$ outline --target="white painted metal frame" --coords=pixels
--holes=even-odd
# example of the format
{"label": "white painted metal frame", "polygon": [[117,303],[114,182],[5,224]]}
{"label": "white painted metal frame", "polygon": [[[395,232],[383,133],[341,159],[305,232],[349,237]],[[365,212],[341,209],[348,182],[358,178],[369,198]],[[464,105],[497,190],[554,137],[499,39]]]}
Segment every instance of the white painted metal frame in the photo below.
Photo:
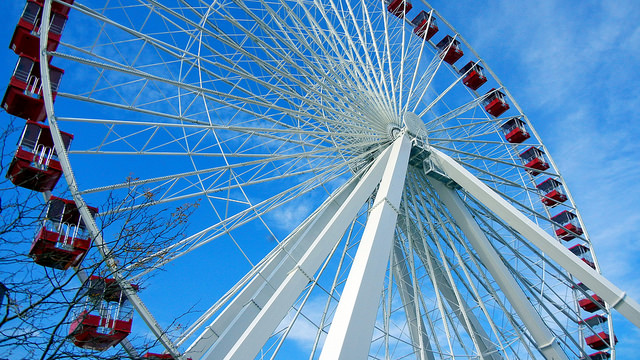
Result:
{"label": "white painted metal frame", "polygon": [[537,225],[530,220],[454,160],[440,151],[432,149],[432,156],[436,157],[446,174],[471,195],[483,204],[557,263],[562,265],[569,273],[577,278],[635,325],[640,327],[640,305],[623,291],[618,288],[600,274],[583,262]]}
{"label": "white painted metal frame", "polygon": [[[239,337],[230,339],[233,345],[223,358],[229,360],[234,359],[238,360],[254,358],[280,322],[285,316],[304,288],[309,282],[314,281],[313,275],[335,245],[342,237],[348,226],[355,217],[358,211],[363,205],[380,182],[385,172],[385,168],[390,160],[390,151],[409,143],[407,138],[403,136],[397,140],[393,147],[383,152],[353,190],[306,250],[302,256],[287,274],[285,278]],[[210,352],[201,359],[215,359]],[[399,149],[392,153],[397,154]],[[406,155],[408,160],[408,149]]]}
{"label": "white painted metal frame", "polygon": [[[86,204],[80,195],[79,190],[75,181],[66,150],[56,122],[51,91],[47,46],[48,36],[42,35],[40,39],[40,72],[42,77],[44,101],[52,137],[56,150],[57,155],[70,191],[72,195],[82,219],[88,230],[94,243],[104,258],[106,264],[113,273],[120,286],[135,309],[148,326],[154,335],[173,357],[177,359],[183,359],[178,351],[163,329],[143,303],[129,282],[122,278],[119,274],[119,267],[116,261],[111,257],[97,225]],[[42,12],[42,16],[45,20],[50,18],[52,0],[46,0]],[[40,34],[49,34],[50,21],[42,21]],[[128,352],[133,349],[127,348]]]}
{"label": "white painted metal frame", "polygon": [[320,357],[321,360],[342,359],[340,360],[366,359],[370,348],[380,296],[383,290],[384,278],[393,246],[396,221],[399,211],[411,147],[411,142],[407,134],[403,133],[395,142],[391,150],[390,158],[382,178],[359,245],[358,250],[350,271]]}
{"label": "white painted metal frame", "polygon": [[431,184],[438,194],[441,200],[449,210],[459,226],[465,234],[468,240],[479,256],[483,264],[489,271],[533,337],[540,352],[548,359],[569,360],[562,350],[555,337],[547,327],[526,296],[508,269],[502,261],[500,256],[491,244],[455,192],[436,180]]}

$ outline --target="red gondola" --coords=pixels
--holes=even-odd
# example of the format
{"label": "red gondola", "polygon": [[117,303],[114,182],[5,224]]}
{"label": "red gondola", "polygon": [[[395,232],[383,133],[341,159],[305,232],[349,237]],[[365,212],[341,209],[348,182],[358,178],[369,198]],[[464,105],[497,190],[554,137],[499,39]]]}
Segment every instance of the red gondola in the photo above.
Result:
{"label": "red gondola", "polygon": [[582,320],[578,323],[583,324],[585,324],[593,328],[596,327],[600,327],[600,325],[606,322],[607,322],[608,318],[605,316],[597,314],[585,319]]}
{"label": "red gondola", "polygon": [[410,0],[393,0],[388,3],[387,10],[392,14],[398,17],[404,17],[408,11],[409,12],[412,9],[412,5]]}
{"label": "red gondola", "polygon": [[581,258],[582,261],[590,267],[594,269],[596,268],[594,262],[587,258]]}
{"label": "red gondola", "polygon": [[525,122],[519,117],[515,117],[508,120],[501,125],[501,129],[505,136],[506,140],[512,143],[521,143],[530,138],[530,134],[526,130],[525,126]]}
{"label": "red gondola", "polygon": [[487,92],[488,96],[484,99],[485,109],[488,113],[495,117],[497,117],[501,115],[509,109],[510,107],[506,101],[504,93],[493,88]]}
{"label": "red gondola", "polygon": [[605,307],[604,302],[598,295],[595,294],[590,296],[594,299],[587,298],[581,299],[578,301],[579,305],[584,311],[591,312],[591,313],[601,309]]}
{"label": "red gondola", "polygon": [[412,20],[412,24],[415,26],[413,32],[418,36],[422,37],[427,41],[431,39],[439,30],[438,26],[437,26],[435,17],[423,10]]}
{"label": "red gondola", "polygon": [[446,62],[452,65],[463,56],[463,52],[460,47],[460,42],[449,35],[446,35],[435,47],[440,50],[439,56]]}
{"label": "red gondola", "polygon": [[553,207],[567,200],[567,196],[563,190],[562,183],[552,178],[548,178],[548,179],[537,185],[536,188],[540,190],[544,194],[541,200],[546,206]]}
{"label": "red gondola", "polygon": [[464,85],[468,87],[473,90],[477,90],[480,86],[487,82],[487,79],[483,72],[483,68],[478,64],[472,61],[469,62],[459,70],[459,75],[466,75],[463,81]]}
{"label": "red gondola", "polygon": [[[116,345],[126,337],[131,331],[133,310],[125,294],[115,280],[96,276],[92,276],[82,285],[86,298],[85,304],[70,326],[69,334],[76,346],[88,349],[104,350]],[[132,285],[136,291],[137,286]]]}
{"label": "red gondola", "polygon": [[142,358],[145,359],[151,359],[155,360],[168,359],[173,360],[174,358],[172,355],[168,354],[147,353],[146,353]]}
{"label": "red gondola", "polygon": [[[602,350],[606,348],[610,347],[611,340],[609,334],[603,331],[591,336],[586,337],[585,340],[588,346],[595,350]],[[613,340],[614,344],[618,343],[617,337],[614,336]]]}
{"label": "red gondola", "polygon": [[[18,148],[12,161],[9,166],[7,176],[13,184],[32,190],[41,192],[45,191],[49,191],[54,188],[62,174],[62,169],[53,146],[53,141],[49,127],[40,123],[28,121],[26,125],[19,143]],[[61,131],[61,136],[67,150],[74,135],[72,135]]]}
{"label": "red gondola", "polygon": [[549,164],[545,160],[543,151],[535,147],[530,147],[519,155],[523,161],[526,167],[530,169],[526,170],[533,176],[537,176],[540,172],[535,170],[543,171],[549,168]]}
{"label": "red gondola", "polygon": [[574,290],[580,290],[585,292],[589,292],[590,290],[587,286],[582,283],[578,283],[570,287]]}
{"label": "red gondola", "polygon": [[[63,15],[68,16],[68,15],[70,11],[70,5],[74,5],[74,0],[61,0],[61,3],[60,3],[56,1],[52,1],[51,10],[52,13],[58,13]],[[44,6],[44,1],[46,0],[36,0],[36,1],[39,5]]]}
{"label": "red gondola", "polygon": [[[2,103],[2,107],[10,114],[29,120],[43,122],[46,118],[46,114],[42,92],[43,91],[40,70],[40,64],[38,60],[25,56],[20,56],[9,85],[4,96]],[[64,72],[62,69],[49,65],[51,89],[54,100],[57,93],[59,83]]]}
{"label": "red gondola", "polygon": [[568,249],[570,251],[577,256],[580,256],[585,254],[589,252],[590,250],[589,248],[581,244],[578,244],[573,246]]}
{"label": "red gondola", "polygon": [[[72,266],[77,266],[82,260],[90,247],[91,241],[85,225],[73,200],[67,200],[52,196],[48,203],[42,227],[38,232],[29,253],[36,263],[40,265],[65,270]],[[99,210],[94,207],[88,207],[93,216]]]}
{"label": "red gondola", "polygon": [[[172,355],[168,354],[163,354],[151,353],[149,352],[142,356],[143,359],[151,359],[158,360],[165,359],[169,359],[173,360],[174,358]],[[191,358],[187,358],[187,360],[192,360]]]}
{"label": "red gondola", "polygon": [[[39,37],[43,6],[37,0],[27,0],[23,13],[14,32],[10,45],[10,47],[17,55],[25,55],[35,59],[39,59]],[[47,51],[55,51],[59,44],[62,32],[68,17],[67,15],[59,12],[51,12],[50,23],[47,46]]]}
{"label": "red gondola", "polygon": [[574,213],[565,210],[558,214],[552,217],[551,220],[561,225],[560,227],[556,226],[555,232],[557,236],[563,240],[567,241],[575,238],[575,236],[583,234],[583,231],[579,224],[577,217]]}

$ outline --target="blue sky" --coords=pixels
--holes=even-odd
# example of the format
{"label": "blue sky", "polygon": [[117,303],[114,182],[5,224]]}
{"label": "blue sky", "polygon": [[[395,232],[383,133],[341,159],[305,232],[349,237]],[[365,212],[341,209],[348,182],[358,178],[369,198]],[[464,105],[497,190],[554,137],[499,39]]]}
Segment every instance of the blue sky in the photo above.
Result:
{"label": "blue sky", "polygon": [[[580,210],[596,250],[599,262],[605,276],[636,299],[640,299],[640,284],[637,273],[640,257],[637,235],[640,231],[640,143],[640,125],[635,109],[640,108],[640,92],[635,84],[637,71],[636,67],[640,62],[640,26],[638,22],[640,2],[630,0],[613,2],[597,1],[540,1],[532,2],[501,0],[482,2],[470,0],[435,1],[431,3],[469,42],[491,67],[516,99],[541,136],[564,177]],[[640,331],[620,316],[615,316],[618,339],[618,355],[621,360],[633,358],[640,343]],[[20,0],[10,0],[5,3],[2,18],[7,25],[0,28],[0,34],[7,45],[24,2]],[[16,56],[7,49],[0,53],[1,75],[7,82],[15,64]]]}
{"label": "blue sky", "polygon": [[[638,23],[639,1],[543,1],[527,2],[503,0],[486,2],[464,1],[431,3],[469,42],[491,67],[516,99],[540,135],[564,177],[585,222],[595,248],[599,263],[605,276],[635,299],[640,299],[640,278],[637,273],[640,257],[637,234],[640,229],[640,143],[636,140],[640,135],[640,125],[636,111],[640,106],[640,92],[635,83],[636,68],[640,62],[640,27]],[[619,359],[635,359],[640,340],[640,331],[617,314],[615,326],[620,342],[617,347]]]}

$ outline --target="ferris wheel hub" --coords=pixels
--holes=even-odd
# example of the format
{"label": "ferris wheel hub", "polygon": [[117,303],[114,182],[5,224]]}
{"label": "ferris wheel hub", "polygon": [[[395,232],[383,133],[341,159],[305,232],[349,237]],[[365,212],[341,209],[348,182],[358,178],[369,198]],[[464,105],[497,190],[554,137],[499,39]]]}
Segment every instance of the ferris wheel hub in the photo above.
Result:
{"label": "ferris wheel hub", "polygon": [[402,133],[403,129],[398,124],[390,123],[387,127],[387,132],[389,136],[392,140],[394,140],[399,137]]}
{"label": "ferris wheel hub", "polygon": [[412,112],[406,111],[403,116],[403,122],[406,129],[408,133],[414,137],[427,138],[427,131],[423,121],[419,116]]}

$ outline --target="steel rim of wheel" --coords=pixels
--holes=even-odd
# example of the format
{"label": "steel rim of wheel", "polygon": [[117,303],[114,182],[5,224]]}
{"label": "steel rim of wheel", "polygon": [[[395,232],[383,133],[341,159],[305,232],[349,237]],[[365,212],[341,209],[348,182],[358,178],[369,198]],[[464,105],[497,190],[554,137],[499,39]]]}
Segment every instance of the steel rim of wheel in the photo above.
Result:
{"label": "steel rim of wheel", "polygon": [[[107,193],[139,188],[138,201],[153,194],[153,207],[174,207],[200,199],[203,203],[190,220],[190,236],[150,260],[164,269],[183,269],[191,261],[204,261],[201,253],[223,247],[248,274],[229,278],[240,283],[223,294],[198,323],[181,336],[164,340],[181,353],[203,355],[195,339],[251,279],[259,279],[267,263],[259,261],[276,243],[256,246],[241,237],[272,238],[279,242],[280,255],[298,259],[285,226],[272,225],[277,218],[298,209],[309,217],[300,225],[302,229],[323,214],[320,203],[330,197],[337,202],[341,189],[354,185],[402,134],[450,156],[552,235],[554,230],[550,217],[558,210],[543,206],[536,185],[544,175],[564,182],[531,124],[509,93],[463,38],[434,10],[440,29],[430,43],[413,34],[411,24],[389,13],[384,2],[231,2],[159,2],[151,0],[98,4],[93,8],[77,2],[54,61],[67,71],[57,97],[52,126],[77,135],[68,155],[71,166],[64,171],[76,201],[97,201]],[[371,358],[436,357],[503,356],[513,358],[536,358],[541,352],[485,266],[442,198],[440,179],[425,175],[420,165],[409,164],[397,221],[390,266],[387,270],[369,353]],[[585,295],[574,278],[529,243],[478,200],[458,189],[469,211],[545,323],[570,358],[589,354],[583,339],[595,331],[578,323],[582,316],[575,300]],[[308,282],[259,350],[260,359],[286,354],[306,340],[307,347],[297,349],[315,358],[319,355],[368,215],[378,204],[372,195],[357,208],[357,215],[337,241]],[[457,66],[472,60],[485,68],[489,81],[476,94],[461,83],[462,76],[440,58],[433,44],[446,34],[462,41],[465,55]],[[523,116],[533,137],[522,144],[509,144],[500,132],[500,124],[514,116]],[[529,176],[518,155],[532,145],[544,150],[551,167],[536,178]],[[486,113],[481,103],[491,86],[504,92],[512,108],[498,119]],[[144,275],[131,266],[121,273],[122,283],[134,282]],[[567,188],[568,200],[556,207],[574,212],[584,228]],[[141,301],[137,308],[141,317],[155,325]],[[590,248],[587,231],[576,237]],[[419,10],[433,11],[426,2],[414,6]],[[132,171],[136,181],[123,181]],[[426,126],[416,125],[412,113]]]}

